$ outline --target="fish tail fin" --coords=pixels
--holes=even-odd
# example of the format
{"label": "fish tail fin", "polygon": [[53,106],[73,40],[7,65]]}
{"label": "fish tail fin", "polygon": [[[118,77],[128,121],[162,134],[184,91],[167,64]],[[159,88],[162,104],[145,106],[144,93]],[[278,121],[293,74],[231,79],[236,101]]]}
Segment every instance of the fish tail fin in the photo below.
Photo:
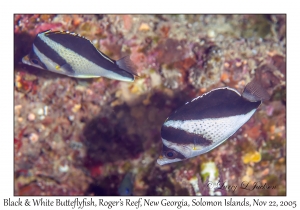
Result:
{"label": "fish tail fin", "polygon": [[120,68],[134,75],[138,76],[137,72],[136,71],[135,65],[131,60],[129,56],[126,56],[116,61],[116,63],[118,66]]}
{"label": "fish tail fin", "polygon": [[250,83],[248,83],[244,89],[243,94],[242,92],[242,97],[247,100],[251,102],[254,102],[268,100],[270,99],[270,95],[268,93],[263,87],[259,79],[258,78],[254,78]]}

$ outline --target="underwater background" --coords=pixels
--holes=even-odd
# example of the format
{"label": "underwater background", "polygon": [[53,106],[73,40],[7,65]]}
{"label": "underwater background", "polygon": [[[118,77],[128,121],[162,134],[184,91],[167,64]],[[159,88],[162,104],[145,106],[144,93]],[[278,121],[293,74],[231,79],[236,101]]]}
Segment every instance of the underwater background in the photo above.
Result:
{"label": "underwater background", "polygon": [[[14,19],[14,178],[14,195],[117,195],[127,173],[131,173],[135,176],[128,181],[133,195],[286,195],[286,15],[104,15],[25,15],[15,14]],[[257,72],[261,72],[263,84],[271,96],[270,100],[263,103],[250,120],[225,142],[208,153],[180,162],[159,166],[156,161],[160,154],[162,145],[159,129],[170,114],[188,101],[212,89],[225,86],[236,88],[240,93]],[[68,31],[77,33],[89,39],[99,50],[115,60],[129,54],[135,64],[139,75],[132,84],[104,78],[90,79],[76,79],[21,64],[21,60],[31,49],[34,37],[39,33],[50,29],[54,31]],[[240,187],[248,182],[248,190]],[[264,187],[252,189],[255,184]],[[218,183],[223,187],[217,188]]]}

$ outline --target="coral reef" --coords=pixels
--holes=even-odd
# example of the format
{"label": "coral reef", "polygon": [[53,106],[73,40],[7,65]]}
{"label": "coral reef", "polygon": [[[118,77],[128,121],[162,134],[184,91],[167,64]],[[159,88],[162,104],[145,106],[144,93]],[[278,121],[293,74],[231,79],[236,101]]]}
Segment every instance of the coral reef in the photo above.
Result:
{"label": "coral reef", "polygon": [[[14,105],[14,163],[15,195],[117,195],[119,185],[127,172],[132,171],[135,175],[133,186],[133,195],[286,195],[286,15],[77,15],[23,15],[19,14],[14,16],[14,48],[15,74]],[[217,87],[229,86],[241,92],[246,84],[255,76],[262,78],[263,84],[271,96],[270,100],[263,103],[254,115],[239,131],[218,147],[203,155],[181,162],[160,166],[156,162],[161,150],[160,128],[170,113],[193,98]],[[35,35],[48,29],[75,32],[86,37],[101,51],[116,60],[128,54],[137,66],[138,75],[133,84],[101,78],[93,79],[76,79],[45,71],[21,64],[21,58],[29,52]],[[240,186],[244,182],[277,187],[270,189],[244,190]],[[210,188],[211,184],[216,184],[216,188]],[[239,186],[233,191],[235,185]]]}

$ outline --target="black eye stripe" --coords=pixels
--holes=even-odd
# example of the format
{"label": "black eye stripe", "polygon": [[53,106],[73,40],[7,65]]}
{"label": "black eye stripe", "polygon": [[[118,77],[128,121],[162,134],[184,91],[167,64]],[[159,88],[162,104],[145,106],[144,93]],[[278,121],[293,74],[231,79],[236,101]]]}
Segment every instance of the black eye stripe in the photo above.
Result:
{"label": "black eye stripe", "polygon": [[173,155],[173,151],[172,153],[171,151],[166,154],[168,157],[173,157],[174,153]]}
{"label": "black eye stripe", "polygon": [[167,150],[163,153],[165,153],[165,157],[169,159],[172,159],[177,158],[178,154],[179,153],[174,150],[170,149]]}
{"label": "black eye stripe", "polygon": [[186,159],[186,157],[179,152],[176,151],[172,149],[167,147],[163,144],[163,153],[162,153],[164,157],[166,157],[168,159],[173,159],[178,158],[182,160]]}
{"label": "black eye stripe", "polygon": [[48,69],[47,68],[41,60],[34,54],[33,53],[30,57],[30,63],[31,63],[40,67],[44,69]]}
{"label": "black eye stripe", "polygon": [[39,64],[39,61],[35,59],[30,60],[33,62],[31,63],[38,64]]}
{"label": "black eye stripe", "polygon": [[173,159],[177,157],[178,155],[179,154],[175,151],[170,149],[170,150],[165,151],[164,155],[165,153],[165,157],[167,157],[169,159]]}

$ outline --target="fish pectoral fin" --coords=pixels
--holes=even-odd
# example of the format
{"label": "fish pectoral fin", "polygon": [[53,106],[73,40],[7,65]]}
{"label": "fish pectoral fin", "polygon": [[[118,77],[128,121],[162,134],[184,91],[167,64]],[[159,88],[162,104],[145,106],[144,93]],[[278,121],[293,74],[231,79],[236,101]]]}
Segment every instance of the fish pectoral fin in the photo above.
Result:
{"label": "fish pectoral fin", "polygon": [[67,63],[62,65],[58,68],[57,69],[58,71],[62,71],[66,74],[70,76],[71,76],[75,75],[75,71],[73,69],[70,64]]}
{"label": "fish pectoral fin", "polygon": [[199,150],[200,150],[204,147],[198,145],[194,145],[192,149],[196,151]]}
{"label": "fish pectoral fin", "polygon": [[120,68],[136,76],[138,76],[138,74],[137,74],[135,65],[131,60],[129,56],[126,56],[116,61],[116,63],[118,66]]}

